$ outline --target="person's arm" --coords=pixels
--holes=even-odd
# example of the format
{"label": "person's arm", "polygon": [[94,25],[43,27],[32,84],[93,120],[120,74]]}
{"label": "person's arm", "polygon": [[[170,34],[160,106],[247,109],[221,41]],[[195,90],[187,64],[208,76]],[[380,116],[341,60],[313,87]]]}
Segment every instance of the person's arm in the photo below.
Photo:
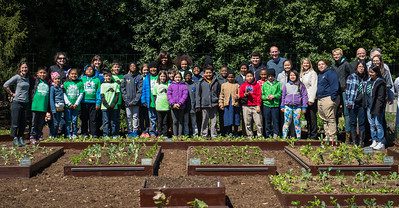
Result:
{"label": "person's arm", "polygon": [[105,98],[105,95],[103,94],[101,94],[101,99],[102,103],[106,109],[109,109],[110,106],[109,105]]}
{"label": "person's arm", "polygon": [[52,113],[56,113],[55,98],[54,86],[51,86],[50,88],[50,92],[49,96],[50,102],[49,101],[50,105],[50,108]]}
{"label": "person's arm", "polygon": [[308,102],[312,103],[316,102],[315,101],[317,90],[318,78],[316,72],[312,71],[314,72],[311,72],[310,77],[310,82],[311,84],[308,90]]}
{"label": "person's arm", "polygon": [[[127,95],[126,83],[126,79],[125,76],[122,80],[121,85],[120,83],[121,94],[122,92],[122,97],[125,103],[125,104],[129,106],[130,104]],[[132,79],[131,81],[133,81]]]}
{"label": "person's arm", "polygon": [[354,101],[356,97],[356,93],[358,86],[358,84],[356,82],[356,78],[354,76],[350,75],[347,80],[346,83],[346,97],[344,99],[346,100],[346,104],[348,108],[352,108],[354,105]]}
{"label": "person's arm", "polygon": [[133,103],[131,104],[136,105],[140,102],[140,100],[142,95],[143,81],[142,77],[140,75],[136,75],[139,76],[135,78],[138,79],[137,85],[136,88],[137,89],[135,98],[133,99]]}
{"label": "person's arm", "polygon": [[96,110],[99,110],[101,106],[101,89],[100,84],[96,91]]}
{"label": "person's arm", "polygon": [[222,84],[221,91],[221,92],[219,96],[219,107],[222,108],[224,107],[224,98],[225,94],[224,96],[225,92],[224,87]]}
{"label": "person's arm", "polygon": [[281,103],[280,108],[283,109],[285,108],[285,103],[286,91],[286,87],[285,84],[282,88]]}
{"label": "person's arm", "polygon": [[15,75],[12,77],[3,84],[3,87],[8,94],[13,97],[15,97],[15,93],[12,92],[10,88],[11,85],[15,85],[17,84],[18,76],[20,75]]}
{"label": "person's arm", "polygon": [[335,103],[336,98],[337,98],[340,85],[339,84],[338,74],[334,71],[331,71],[329,78],[328,76],[328,81],[330,85],[331,91],[331,98]]}
{"label": "person's arm", "polygon": [[196,108],[200,108],[201,106],[201,88],[200,90],[201,86],[201,82],[199,82],[195,84],[196,86],[195,85],[196,89],[196,97],[195,95],[196,99],[196,103],[195,106]]}
{"label": "person's arm", "polygon": [[167,93],[167,99],[169,103],[169,104],[172,108],[174,104],[176,104],[174,99],[173,98],[173,84],[171,84],[168,86]]}
{"label": "person's arm", "polygon": [[68,98],[66,93],[64,93],[64,99],[66,106],[70,106],[71,104],[71,103]]}
{"label": "person's arm", "polygon": [[268,95],[266,95],[267,90],[266,92],[267,86],[266,82],[262,85],[261,92],[262,90],[261,95],[262,93],[261,98],[263,100],[268,100]]}
{"label": "person's arm", "polygon": [[189,94],[187,86],[185,85],[184,84],[182,96],[179,102],[180,107],[181,106],[186,103],[189,95],[188,96],[188,92]]}
{"label": "person's arm", "polygon": [[378,109],[378,113],[381,114],[385,108],[385,106],[387,95],[387,87],[383,84],[381,85],[380,85],[377,91],[377,95],[376,95],[377,97],[375,105],[378,106],[380,106],[380,109]]}
{"label": "person's arm", "polygon": [[307,90],[304,84],[302,83],[300,83],[300,87],[302,99],[302,105],[301,107],[303,111],[306,111],[306,109],[308,105],[308,95]]}

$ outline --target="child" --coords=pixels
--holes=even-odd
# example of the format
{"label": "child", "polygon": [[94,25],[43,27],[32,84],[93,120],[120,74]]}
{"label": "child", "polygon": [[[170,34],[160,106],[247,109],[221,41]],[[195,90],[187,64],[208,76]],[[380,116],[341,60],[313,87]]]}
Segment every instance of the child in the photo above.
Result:
{"label": "child", "polygon": [[261,89],[259,84],[255,80],[253,71],[248,71],[245,77],[245,82],[240,86],[239,93],[239,97],[243,100],[242,103],[244,121],[245,125],[245,129],[247,136],[251,137],[253,136],[252,125],[252,118],[257,126],[257,136],[261,137],[263,133],[262,118],[260,106],[261,104]]}
{"label": "child", "polygon": [[181,136],[183,133],[183,129],[184,113],[186,104],[188,100],[188,92],[187,85],[183,82],[182,81],[182,76],[179,72],[174,76],[174,80],[170,86],[168,87],[167,96],[170,106],[172,110],[173,130],[173,135],[177,136]]}
{"label": "child", "polygon": [[[112,78],[111,76],[112,81],[116,83],[118,87],[120,92],[121,92],[121,81],[123,80],[123,76],[124,75],[120,74],[120,67],[121,67],[119,63],[113,63],[111,64],[111,68]],[[122,106],[122,93],[119,93],[118,101],[117,103],[117,107],[114,109],[118,112],[114,115],[116,116],[114,121],[117,134],[119,134],[120,126],[120,110]]]}
{"label": "child", "polygon": [[306,88],[303,83],[299,79],[299,72],[293,70],[288,73],[289,77],[289,81],[283,86],[282,91],[282,96],[281,109],[284,114],[283,136],[284,140],[287,136],[290,124],[292,119],[294,120],[294,124],[296,136],[297,140],[301,138],[301,125],[300,121],[301,111],[305,114],[308,101],[308,97]]}
{"label": "child", "polygon": [[174,80],[174,76],[175,76],[177,72],[178,71],[174,69],[170,69],[167,71],[168,75],[168,80],[169,84]]}
{"label": "child", "polygon": [[[221,90],[219,98],[219,105],[220,109],[224,111],[223,118],[224,116],[223,122],[224,120],[224,126],[226,130],[226,134],[230,134],[237,135],[238,129],[239,124],[240,126],[240,111],[238,102],[239,90],[239,85],[235,82],[235,78],[234,73],[230,72],[229,72],[227,76],[227,82],[222,84],[221,86]],[[232,127],[234,127],[234,131],[233,129]]]}
{"label": "child", "polygon": [[155,101],[155,108],[157,113],[158,125],[158,132],[160,136],[167,136],[168,126],[169,103],[168,101],[167,92],[169,84],[168,81],[167,73],[165,70],[161,70],[158,75],[158,79],[156,83],[153,88],[153,94]]}
{"label": "child", "polygon": [[176,64],[178,67],[178,72],[180,72],[183,76],[186,72],[190,71],[191,73],[192,69],[191,71],[190,67],[192,63],[192,60],[190,56],[186,55],[183,55],[181,56],[177,59]]}
{"label": "child", "polygon": [[277,79],[281,84],[283,87],[289,80],[289,74],[293,67],[291,60],[285,60],[283,63],[283,68],[284,70],[280,73],[277,75]]}
{"label": "child", "polygon": [[211,137],[213,138],[217,136],[216,127],[217,120],[218,102],[220,91],[220,84],[214,76],[214,72],[212,66],[208,65],[205,69],[203,79],[199,81],[196,90],[197,94],[196,95],[196,109],[201,110],[202,112],[202,122],[201,126],[202,136],[207,137],[208,135],[209,123],[210,119],[210,127]]}
{"label": "child", "polygon": [[262,94],[263,106],[262,104],[263,111],[263,115],[265,127],[265,137],[268,138],[272,136],[275,138],[279,136],[280,134],[279,110],[281,94],[282,88],[281,90],[281,85],[275,78],[275,70],[272,68],[267,70],[267,78],[266,82],[262,85]]}
{"label": "child", "polygon": [[200,79],[202,79],[201,69],[200,69],[199,65],[194,65],[193,69],[192,70],[193,75],[192,78],[193,82],[197,83],[197,81],[198,83]]}
{"label": "child", "polygon": [[[140,98],[141,98],[143,78],[139,73],[134,62],[129,65],[129,71],[124,77],[121,84],[121,88],[123,99],[125,103],[126,111],[126,116],[128,131],[128,137],[132,137],[134,138],[138,136],[139,118],[139,114]],[[143,117],[139,119],[144,119]]]}
{"label": "child", "polygon": [[120,93],[118,84],[114,82],[112,82],[112,76],[111,72],[105,72],[104,75],[104,83],[101,84],[101,103],[102,103],[101,107],[103,119],[103,136],[116,136],[118,133],[116,127],[116,122],[115,122],[118,116],[119,111],[118,108],[119,106],[117,105]]}
{"label": "child", "polygon": [[[141,102],[141,97],[140,99],[139,113],[140,129],[141,133],[140,137],[144,137],[145,138],[149,137],[148,128],[150,126],[148,110],[148,107],[144,106],[143,102]],[[142,87],[141,96],[143,95],[143,86],[144,80],[149,72],[149,69],[147,64],[143,64],[141,67],[141,71],[140,69],[142,79],[143,79],[142,83]]]}
{"label": "child", "polygon": [[143,83],[143,87],[142,92],[141,101],[144,107],[148,108],[149,122],[150,123],[149,130],[149,136],[154,137],[156,137],[156,130],[157,114],[155,108],[155,102],[153,94],[154,89],[154,85],[155,85],[158,79],[158,73],[157,66],[156,62],[153,62],[149,64],[149,72],[145,77]]}
{"label": "child", "polygon": [[262,68],[259,73],[259,75],[260,79],[258,81],[257,79],[257,83],[261,86],[261,89],[263,85],[266,81],[267,77],[267,70],[266,68]]}
{"label": "child", "polygon": [[30,140],[31,144],[36,144],[37,140],[41,138],[42,134],[42,130],[45,122],[45,117],[48,109],[49,101],[49,86],[46,80],[47,76],[46,67],[40,67],[37,72],[37,76],[33,90],[33,96],[31,109],[32,111],[32,126],[30,134]]}
{"label": "child", "polygon": [[64,98],[64,94],[63,90],[61,86],[61,76],[58,72],[54,72],[52,73],[51,74],[52,85],[50,88],[50,105],[52,116],[52,123],[50,123],[50,136],[52,137],[56,137],[58,136],[58,132],[61,126],[61,120],[62,122],[64,116],[63,115],[65,104]]}
{"label": "child", "polygon": [[242,63],[240,66],[240,72],[238,76],[236,78],[236,83],[239,83],[237,84],[242,85],[245,81],[245,77],[248,70],[248,65],[246,63]]}
{"label": "child", "polygon": [[219,76],[218,74],[217,78],[220,83],[220,85],[221,85],[226,82],[227,82],[228,70],[227,65],[223,65],[220,70],[219,72]]}
{"label": "child", "polygon": [[186,135],[190,135],[190,131],[189,124],[191,121],[191,129],[192,135],[197,136],[198,134],[197,120],[196,115],[195,106],[196,88],[196,84],[192,79],[192,73],[188,71],[184,75],[185,81],[188,89],[189,95],[189,100],[187,101],[186,110],[184,116],[184,134]]}
{"label": "child", "polygon": [[68,74],[68,79],[64,84],[64,99],[66,107],[65,111],[66,129],[66,136],[70,138],[76,138],[77,136],[77,120],[80,108],[80,103],[83,98],[84,91],[82,82],[78,78],[78,72],[76,68],[71,68]]}
{"label": "child", "polygon": [[100,108],[101,102],[100,91],[101,83],[99,78],[95,76],[95,72],[93,66],[87,66],[84,72],[85,75],[81,77],[82,81],[84,90],[84,95],[83,100],[81,106],[81,111],[80,115],[81,121],[81,135],[85,136],[89,134],[95,137],[99,136],[97,129],[100,124],[97,120],[97,113]]}

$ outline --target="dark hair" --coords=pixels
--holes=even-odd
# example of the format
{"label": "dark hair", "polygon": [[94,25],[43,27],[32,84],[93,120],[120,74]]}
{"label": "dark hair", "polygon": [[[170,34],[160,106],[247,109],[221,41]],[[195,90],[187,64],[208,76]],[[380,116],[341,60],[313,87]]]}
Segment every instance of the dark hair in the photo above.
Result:
{"label": "dark hair", "polygon": [[54,57],[54,62],[57,63],[57,60],[60,55],[63,55],[65,58],[66,63],[68,60],[67,56],[65,52],[57,52]]}
{"label": "dark hair", "polygon": [[39,66],[36,72],[38,72],[42,70],[46,71],[47,74],[47,67],[45,66]]}
{"label": "dark hair", "polygon": [[91,64],[93,64],[95,60],[100,60],[102,63],[102,59],[100,55],[94,55],[91,61]]}
{"label": "dark hair", "polygon": [[186,54],[185,54],[183,55],[182,55],[177,58],[176,57],[175,64],[176,66],[180,67],[182,61],[186,61],[188,65],[188,66],[192,65],[192,60],[190,56]]}
{"label": "dark hair", "polygon": [[[289,62],[291,66],[291,69],[290,70],[294,69],[293,68],[293,64],[291,60],[290,59],[286,59],[283,63],[283,68],[284,68],[284,64],[287,62]],[[285,72],[285,69],[283,69],[284,70]]]}
{"label": "dark hair", "polygon": [[111,71],[107,70],[103,72],[104,77],[105,75],[112,76],[112,75]]}
{"label": "dark hair", "polygon": [[378,77],[382,77],[382,74],[379,66],[372,64],[374,65],[371,65],[370,69],[368,69],[374,71],[377,75]]}
{"label": "dark hair", "polygon": [[319,63],[320,61],[324,62],[328,67],[330,64],[330,62],[326,59],[321,59],[316,63]]}
{"label": "dark hair", "polygon": [[193,74],[191,71],[185,71],[184,73],[184,77],[187,77],[185,76],[190,75],[192,78]]}
{"label": "dark hair", "polygon": [[[295,81],[294,82],[294,83],[298,83],[300,76],[299,78],[299,74],[298,71],[294,70],[290,70],[288,74],[289,75],[292,73],[294,73],[296,77]],[[290,81],[289,77],[288,78]]]}
{"label": "dark hair", "polygon": [[229,75],[233,75],[235,78],[235,73],[232,71],[228,70],[227,74],[227,78]]}
{"label": "dark hair", "polygon": [[67,76],[66,74],[68,81],[69,79],[70,81],[69,76],[72,71],[75,71],[78,75],[78,69],[76,68],[72,68],[67,71]]}
{"label": "dark hair", "polygon": [[166,83],[168,80],[168,75],[166,70],[160,70],[158,74],[157,83],[160,83],[160,75],[163,74],[166,76]]}
{"label": "dark hair", "polygon": [[246,63],[241,63],[239,68],[241,68],[244,64],[248,70],[249,69],[249,65]]}
{"label": "dark hair", "polygon": [[211,70],[213,73],[214,69],[212,66],[213,65],[208,65],[204,68],[204,72],[207,70]]}
{"label": "dark hair", "polygon": [[246,76],[248,74],[252,74],[254,77],[254,72],[253,72],[249,70],[248,72],[247,70]]}
{"label": "dark hair", "polygon": [[365,70],[364,71],[363,73],[366,73],[366,67],[367,69],[365,60],[360,60],[358,59],[356,64],[355,67],[355,71],[357,75],[358,73],[357,69],[360,64],[362,64],[363,65]]}
{"label": "dark hair", "polygon": [[251,53],[251,57],[255,57],[253,56],[261,58],[261,54],[259,52],[255,51]]}
{"label": "dark hair", "polygon": [[[173,65],[170,55],[167,51],[161,51],[158,56],[157,62],[158,66],[158,69],[167,70],[173,67]],[[167,59],[167,63],[164,65],[162,65],[162,58],[163,58],[166,57]]]}

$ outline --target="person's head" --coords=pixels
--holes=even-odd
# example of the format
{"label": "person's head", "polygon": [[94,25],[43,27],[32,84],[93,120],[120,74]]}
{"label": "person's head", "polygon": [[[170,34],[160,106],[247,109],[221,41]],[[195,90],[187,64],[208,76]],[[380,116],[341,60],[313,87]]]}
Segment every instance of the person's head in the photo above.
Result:
{"label": "person's head", "polygon": [[245,78],[246,82],[251,83],[253,83],[254,79],[254,73],[252,71],[248,71],[246,75],[245,74]]}
{"label": "person's head", "polygon": [[363,48],[359,48],[358,50],[357,48],[356,54],[356,58],[357,56],[358,60],[365,60],[367,55],[366,52],[367,51]]}
{"label": "person's head", "polygon": [[374,55],[372,59],[372,63],[377,66],[380,67],[382,67],[383,62],[382,59],[381,55],[377,54],[378,55]]}
{"label": "person's head", "polygon": [[379,48],[373,48],[370,52],[370,56],[371,60],[375,55],[381,55],[382,54],[382,50]]}
{"label": "person's head", "polygon": [[228,74],[228,69],[227,65],[223,65],[220,69],[220,71],[219,72],[222,77],[226,78]]}
{"label": "person's head", "polygon": [[182,70],[186,70],[188,69],[191,64],[192,66],[192,60],[190,56],[186,55],[181,55],[177,60],[176,62],[175,62],[177,66],[179,66]]}
{"label": "person's head", "polygon": [[304,58],[303,60],[302,58],[301,65],[301,71],[306,71],[310,69],[313,69],[312,64],[309,58]]}
{"label": "person's head", "polygon": [[73,68],[69,70],[68,75],[68,79],[73,81],[77,80],[78,76],[78,70],[75,68]]}
{"label": "person's head", "polygon": [[228,72],[227,77],[227,81],[230,83],[234,83],[235,81],[235,76],[233,72]]}
{"label": "person's head", "polygon": [[292,66],[292,61],[288,59],[284,61],[283,64],[284,71],[287,73],[288,72],[292,69],[293,65]]}
{"label": "person's head", "polygon": [[341,48],[337,48],[333,50],[332,49],[332,54],[333,58],[335,61],[339,61],[343,55],[343,50]]}
{"label": "person's head", "polygon": [[289,80],[295,83],[296,82],[299,80],[299,73],[295,70],[291,70],[289,73]]}
{"label": "person's head", "polygon": [[207,80],[212,80],[213,78],[213,74],[214,70],[213,72],[213,67],[209,65],[204,69],[204,73],[203,77]]}
{"label": "person's head", "polygon": [[198,75],[196,76],[200,75],[201,71],[200,67],[198,65],[194,65],[193,69],[192,70],[194,75]]}
{"label": "person's head", "polygon": [[156,62],[152,62],[148,65],[149,71],[149,73],[154,76],[157,75],[157,66]]}
{"label": "person's head", "polygon": [[166,51],[161,51],[158,56],[158,60],[157,60],[159,65],[161,65],[165,66],[172,65],[170,54]]}
{"label": "person's head", "polygon": [[144,77],[145,76],[148,74],[149,70],[149,68],[147,64],[143,64],[141,67],[141,73]]}
{"label": "person's head", "polygon": [[137,67],[136,63],[133,63],[133,62],[129,64],[129,72],[131,73],[135,73],[137,69]]}
{"label": "person's head", "polygon": [[271,68],[267,70],[267,80],[270,82],[274,82],[276,75],[276,73],[274,68]]}
{"label": "person's head", "polygon": [[39,67],[36,74],[37,77],[42,80],[45,80],[47,76],[47,68],[43,66],[44,67]]}
{"label": "person's head", "polygon": [[355,69],[357,74],[362,75],[365,73],[366,65],[365,61],[360,59],[359,59],[356,64]]}
{"label": "person's head", "polygon": [[167,72],[168,71],[162,70],[158,73],[158,78],[157,82],[160,83],[166,83],[168,81],[168,77]]}
{"label": "person's head", "polygon": [[112,79],[111,76],[112,78],[112,73],[109,71],[107,71],[103,73],[104,77],[104,82],[109,83],[110,83]]}
{"label": "person's head", "polygon": [[278,59],[279,57],[280,52],[277,46],[271,46],[270,49],[269,53],[273,60],[274,59]]}
{"label": "person's head", "polygon": [[173,78],[174,82],[178,83],[182,81],[182,74],[179,72],[177,72],[174,76],[174,80]]}
{"label": "person's head", "polygon": [[186,82],[191,82],[192,80],[192,72],[188,71],[185,71],[184,74],[184,78]]}
{"label": "person's head", "polygon": [[267,78],[267,69],[266,68],[262,68],[259,75],[260,75],[260,79],[263,81],[265,81]]}
{"label": "person's head", "polygon": [[28,66],[27,62],[23,61],[24,62],[20,62],[18,65],[18,69],[17,72],[20,76],[24,77],[27,76],[28,72],[29,68],[28,70]]}
{"label": "person's head", "polygon": [[67,57],[65,52],[57,52],[54,57],[54,61],[57,65],[61,67],[65,66],[65,65],[67,62]]}
{"label": "person's head", "polygon": [[92,58],[91,63],[95,68],[95,69],[100,70],[101,70],[102,62],[101,56],[97,55],[96,55]]}
{"label": "person's head", "polygon": [[57,86],[59,86],[61,82],[60,76],[61,77],[59,73],[57,72],[52,72],[51,75],[51,79],[53,84]]}
{"label": "person's head", "polygon": [[242,63],[240,66],[240,74],[242,75],[246,75],[246,74],[248,71],[248,65],[246,63]]}
{"label": "person's head", "polygon": [[324,72],[326,70],[328,66],[328,61],[326,60],[319,60],[317,64],[318,65],[318,69],[320,72]]}
{"label": "person's head", "polygon": [[170,69],[166,72],[168,73],[168,79],[174,81],[174,77],[177,73],[178,72],[174,69]]}
{"label": "person's head", "polygon": [[85,75],[89,77],[92,77],[94,74],[94,70],[93,65],[92,67],[91,65],[87,67],[85,71]]}
{"label": "person's head", "polygon": [[252,65],[257,66],[260,64],[261,60],[261,55],[260,53],[255,51],[256,52],[251,53],[251,57],[250,61]]}
{"label": "person's head", "polygon": [[116,62],[115,62],[111,64],[111,73],[114,75],[118,75],[120,71],[120,64]]}
{"label": "person's head", "polygon": [[381,77],[381,74],[380,67],[376,66],[377,65],[372,65],[368,71],[370,78],[373,80],[378,79],[376,78]]}

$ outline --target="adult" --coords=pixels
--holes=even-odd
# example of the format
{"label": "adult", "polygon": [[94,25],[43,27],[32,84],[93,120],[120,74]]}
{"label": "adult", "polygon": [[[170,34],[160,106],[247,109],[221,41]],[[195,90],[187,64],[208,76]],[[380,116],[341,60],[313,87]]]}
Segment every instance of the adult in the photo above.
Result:
{"label": "adult", "polygon": [[338,109],[342,108],[345,122],[345,142],[349,144],[350,138],[350,131],[351,133],[350,125],[350,121],[348,108],[346,106],[345,99],[344,99],[346,96],[345,92],[346,86],[346,81],[349,75],[353,73],[354,73],[354,71],[349,63],[343,55],[343,50],[339,48],[337,48],[332,51],[332,56],[334,60],[334,64],[332,65],[334,69],[338,75],[339,81],[339,93],[336,102],[337,102],[336,117],[336,123],[338,123],[339,115],[340,115]]}
{"label": "adult", "polygon": [[157,66],[158,71],[164,70],[168,71],[172,69],[177,69],[177,68],[173,63],[170,54],[166,51],[161,51],[158,56],[157,62]]}
{"label": "adult", "polygon": [[49,67],[50,74],[54,72],[58,72],[60,75],[61,83],[65,82],[66,80],[66,75],[68,71],[70,68],[67,64],[68,60],[67,56],[65,52],[57,52],[54,57],[54,60],[55,64]]}
{"label": "adult", "polygon": [[281,73],[283,70],[283,64],[286,59],[282,57],[280,57],[280,52],[277,46],[272,46],[270,49],[269,53],[271,57],[271,58],[267,63],[267,68],[271,68],[275,69],[275,71],[277,75]]}
{"label": "adult", "polygon": [[333,143],[335,140],[337,129],[336,118],[335,120],[336,115],[335,114],[336,104],[335,100],[337,99],[339,91],[339,84],[338,75],[333,68],[328,66],[328,62],[325,60],[319,60],[318,63],[318,70],[321,72],[318,76],[318,80],[316,96],[318,100],[318,110],[320,118],[323,120],[324,128],[325,132],[326,140]]}
{"label": "adult", "polygon": [[[366,69],[366,61],[359,59],[357,65],[355,65],[355,72],[348,77],[347,81],[346,96],[345,98],[346,102],[346,106],[349,110],[351,130],[351,142],[357,145],[364,146],[366,127],[366,106],[364,101],[364,97],[365,89],[367,83],[368,77],[368,73]],[[359,126],[359,138],[357,135],[357,126]]]}
{"label": "adult", "polygon": [[251,53],[251,55],[249,67],[249,71],[252,71],[254,73],[255,77],[256,80],[260,80],[260,73],[262,69],[266,67],[262,62],[261,58],[261,54],[260,53],[255,51],[256,52]]}
{"label": "adult", "polygon": [[317,74],[314,70],[312,66],[312,64],[309,58],[305,58],[301,61],[300,80],[305,86],[307,91],[308,97],[308,105],[307,109],[305,113],[305,117],[307,122],[308,138],[311,139],[317,139],[317,103],[316,96],[318,80]]}
{"label": "adult", "polygon": [[[16,75],[15,75],[5,82],[3,86],[5,90],[11,98],[11,135],[13,139],[13,146],[24,146],[25,143],[23,138],[26,126],[26,114],[30,107],[30,89],[33,83],[28,73],[29,70],[26,62],[21,62],[18,66],[18,70]],[[16,91],[12,91],[10,87],[14,88]]]}
{"label": "adult", "polygon": [[364,61],[366,63],[370,60],[368,59],[366,50],[363,48],[358,48],[356,52],[356,57],[354,61],[352,62],[351,63],[352,68],[355,70],[356,70],[356,67],[359,62],[360,61]]}

